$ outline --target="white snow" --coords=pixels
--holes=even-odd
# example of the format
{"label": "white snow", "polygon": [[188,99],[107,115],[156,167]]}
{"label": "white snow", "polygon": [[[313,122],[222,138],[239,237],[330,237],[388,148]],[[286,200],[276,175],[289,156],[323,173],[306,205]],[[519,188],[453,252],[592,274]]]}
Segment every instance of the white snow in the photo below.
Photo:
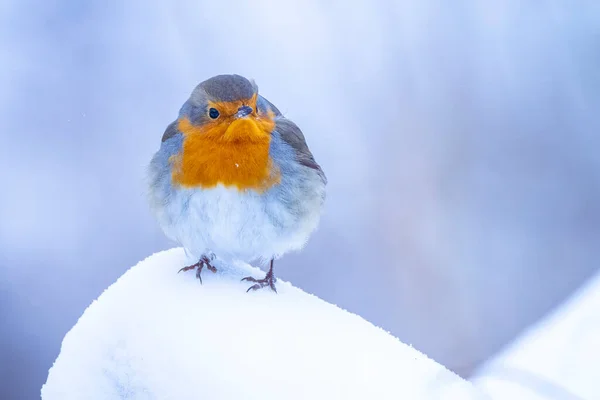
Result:
{"label": "white snow", "polygon": [[472,381],[495,399],[520,399],[527,400],[550,399],[600,399],[600,274],[598,274],[564,304],[543,320],[536,324],[478,371]]}
{"label": "white snow", "polygon": [[277,281],[279,294],[264,290],[246,293],[249,282],[239,282],[244,275],[262,277],[265,273],[247,265],[228,266],[217,262],[218,273],[203,270],[203,286],[196,280],[194,272],[176,273],[187,261],[183,249],[172,249],[152,256],[133,267],[91,304],[64,339],[61,350],[42,389],[42,400],[185,399],[475,399],[485,398],[472,385],[384,331],[361,318],[302,291],[283,281]]}

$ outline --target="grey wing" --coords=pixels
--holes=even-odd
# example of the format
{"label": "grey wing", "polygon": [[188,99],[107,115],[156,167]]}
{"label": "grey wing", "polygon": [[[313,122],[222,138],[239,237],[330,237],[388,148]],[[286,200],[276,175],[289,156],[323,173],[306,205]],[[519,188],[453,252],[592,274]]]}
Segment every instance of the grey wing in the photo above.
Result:
{"label": "grey wing", "polygon": [[323,183],[327,184],[327,179],[323,171],[319,165],[315,160],[306,143],[305,137],[299,127],[293,122],[283,117],[280,117],[275,120],[276,124],[275,129],[280,135],[283,141],[293,148],[295,151],[297,159],[300,164],[316,171],[322,179]]}
{"label": "grey wing", "polygon": [[178,121],[177,120],[168,125],[162,137],[162,142],[164,142],[174,136],[181,132],[177,129],[177,125]]}
{"label": "grey wing", "polygon": [[274,105],[269,101],[267,99],[260,95],[258,95],[257,102],[258,109],[264,112],[265,111],[269,109],[274,113],[276,117],[280,117],[282,115],[275,105]]}

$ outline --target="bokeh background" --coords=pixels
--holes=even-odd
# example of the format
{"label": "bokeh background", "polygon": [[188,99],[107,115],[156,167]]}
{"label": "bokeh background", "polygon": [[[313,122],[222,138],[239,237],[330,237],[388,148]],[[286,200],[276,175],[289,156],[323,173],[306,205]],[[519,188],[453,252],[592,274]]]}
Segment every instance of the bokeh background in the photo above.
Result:
{"label": "bokeh background", "polygon": [[279,277],[366,318],[465,377],[528,326],[554,308],[599,269],[600,246],[600,1],[516,0],[439,2],[428,0],[368,1],[133,1],[2,0],[0,10],[0,399],[36,399],[64,336],[92,300],[136,262],[157,251],[175,246],[163,236],[146,205],[144,171],[165,129],[196,84],[217,73],[237,73],[256,79],[262,93],[303,129],[311,149],[329,177],[327,209],[320,228],[303,252],[286,256],[278,264]]}

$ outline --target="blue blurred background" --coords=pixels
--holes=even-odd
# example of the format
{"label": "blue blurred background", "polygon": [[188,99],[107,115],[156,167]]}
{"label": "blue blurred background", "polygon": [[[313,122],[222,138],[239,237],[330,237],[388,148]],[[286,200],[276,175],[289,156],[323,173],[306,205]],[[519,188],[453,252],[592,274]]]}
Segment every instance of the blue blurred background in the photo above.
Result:
{"label": "blue blurred background", "polygon": [[551,310],[599,268],[600,240],[600,4],[597,0],[545,1],[352,1],[145,1],[3,0],[0,5],[0,399],[35,399],[60,348],[61,339],[91,302],[132,265],[156,251],[171,247],[152,218],[145,200],[144,170],[166,127],[197,83],[219,73],[238,73],[255,79],[262,93],[302,128],[312,150],[329,177],[327,212],[318,231],[303,252],[284,257],[278,264],[279,277],[370,320],[465,377],[527,326]]}

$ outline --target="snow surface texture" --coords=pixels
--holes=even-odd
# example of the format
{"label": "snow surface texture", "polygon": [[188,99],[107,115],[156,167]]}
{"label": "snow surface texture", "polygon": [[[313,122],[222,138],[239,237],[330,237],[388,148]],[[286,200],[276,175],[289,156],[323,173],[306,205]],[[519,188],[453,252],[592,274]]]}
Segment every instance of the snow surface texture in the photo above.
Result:
{"label": "snow surface texture", "polygon": [[42,400],[178,399],[456,399],[476,399],[485,398],[468,383],[409,346],[363,319],[302,291],[283,281],[278,281],[278,294],[263,290],[246,294],[247,282],[239,282],[243,276],[263,277],[264,272],[247,265],[228,266],[217,262],[218,274],[203,270],[203,286],[195,277],[195,272],[175,273],[188,262],[182,249],[172,249],[149,257],[128,271],[92,303],[64,339],[61,350],[42,389]]}
{"label": "snow surface texture", "polygon": [[493,395],[493,399],[521,399],[525,400],[552,399],[568,400],[583,399],[600,399],[600,309],[600,273],[552,314],[534,326],[478,371],[473,380],[476,385]]}

